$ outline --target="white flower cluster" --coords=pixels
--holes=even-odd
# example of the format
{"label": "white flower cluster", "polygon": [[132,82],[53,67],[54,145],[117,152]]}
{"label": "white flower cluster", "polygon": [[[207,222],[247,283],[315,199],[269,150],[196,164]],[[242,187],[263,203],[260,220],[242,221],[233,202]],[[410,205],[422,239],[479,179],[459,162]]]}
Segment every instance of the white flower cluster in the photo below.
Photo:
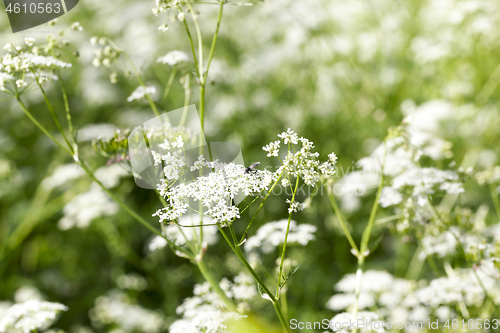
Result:
{"label": "white flower cluster", "polygon": [[90,310],[89,315],[93,325],[97,327],[101,327],[105,325],[115,324],[125,331],[131,331],[147,333],[155,333],[164,331],[165,327],[165,320],[163,316],[155,311],[144,308],[133,301],[123,292],[116,290],[112,290],[106,295],[98,297],[95,301],[95,306]]}
{"label": "white flower cluster", "polygon": [[110,216],[115,215],[118,211],[119,207],[97,184],[93,184],[89,190],[77,196],[64,206],[63,211],[64,215],[58,223],[58,228],[61,230],[66,230],[74,227],[81,228],[86,228],[92,220],[102,216]]}
{"label": "white flower cluster", "polygon": [[104,37],[100,38],[95,36],[90,39],[92,45],[98,45],[102,46],[95,50],[95,56],[93,60],[92,59],[92,64],[94,67],[98,67],[102,65],[108,68],[112,66],[113,64],[117,62],[120,56],[120,51],[116,50],[114,45],[111,41]]}
{"label": "white flower cluster", "polygon": [[45,189],[52,189],[60,187],[72,181],[81,177],[85,174],[84,170],[78,165],[74,163],[70,164],[65,164],[57,166],[50,176],[49,176],[43,180],[42,185]]}
{"label": "white flower cluster", "polygon": [[175,221],[181,218],[186,212],[189,207],[189,200],[193,200],[201,203],[205,210],[204,213],[212,218],[223,226],[227,226],[231,221],[240,217],[238,207],[233,204],[233,200],[240,195],[247,196],[252,195],[256,195],[267,189],[273,178],[272,172],[257,170],[256,172],[246,173],[244,166],[231,163],[225,164],[217,163],[218,169],[205,176],[197,177],[195,181],[187,184],[180,184],[169,188],[166,180],[162,179],[162,183],[156,186],[161,195],[165,197],[169,207],[158,210],[153,216],[159,216],[160,222],[167,221]]}
{"label": "white flower cluster", "polygon": [[[250,252],[259,249],[265,253],[269,253],[285,242],[284,241],[288,223],[287,218],[279,221],[267,223],[260,227],[257,231],[256,235],[249,237],[244,245],[245,251]],[[318,230],[315,226],[308,224],[302,224],[298,225],[295,220],[290,220],[290,228],[287,241],[287,245],[298,244],[304,246],[315,239],[314,233]]]}
{"label": "white flower cluster", "polygon": [[57,59],[51,56],[41,54],[42,50],[38,47],[34,45],[36,39],[30,38],[26,38],[27,49],[24,47],[15,47],[11,44],[7,44],[4,48],[7,52],[4,56],[0,57],[0,91],[6,91],[6,82],[13,82],[19,88],[27,87],[26,77],[35,77],[41,83],[46,81],[50,81],[57,78],[53,71],[56,69],[70,68],[72,65]]}
{"label": "white flower cluster", "polygon": [[182,171],[185,170],[186,163],[183,149],[184,143],[180,135],[172,142],[167,139],[165,139],[163,143],[159,144],[159,148],[170,151],[165,154],[161,154],[156,152],[152,150],[151,152],[153,157],[155,166],[162,164],[164,164],[163,172],[166,179],[165,187],[167,186],[169,181],[174,181],[178,179],[181,175]]}
{"label": "white flower cluster", "polygon": [[181,51],[175,50],[168,53],[164,56],[160,57],[157,59],[157,63],[166,64],[170,66],[174,66],[180,64],[189,60],[187,53]]}
{"label": "white flower cluster", "polygon": [[[363,274],[359,304],[359,309],[371,309],[375,307],[380,318],[393,322],[418,321],[426,321],[433,315],[445,320],[453,317],[457,311],[480,309],[485,297],[484,290],[479,283],[477,277],[471,269],[451,269],[451,266],[447,271],[448,276],[435,279],[429,282],[423,281],[414,281],[395,278],[387,272],[373,271],[368,271]],[[356,274],[350,274],[345,277],[336,285],[335,289],[344,292],[331,297],[326,306],[334,311],[347,310],[354,304],[355,298],[354,294],[356,281]],[[495,280],[488,273],[478,269],[477,274],[488,292],[498,304],[500,290]]]}
{"label": "white flower cluster", "polygon": [[5,332],[11,329],[19,329],[24,331],[24,333],[28,333],[35,330],[48,328],[61,311],[66,311],[68,308],[62,304],[48,302],[37,300],[30,300],[23,303],[16,304],[9,308],[6,314],[0,322],[0,332]]}
{"label": "white flower cluster", "polygon": [[137,88],[132,93],[127,99],[128,102],[133,102],[131,101],[143,99],[146,95],[153,96],[156,94],[156,87],[150,85],[142,86],[142,85]]}
{"label": "white flower cluster", "polygon": [[[390,274],[385,271],[368,271],[363,273],[362,279],[361,290],[359,301],[359,309],[368,309],[378,304],[379,306],[393,308],[395,304],[399,304],[404,297],[409,294],[414,287],[412,282],[401,279],[395,278]],[[337,283],[335,290],[342,292],[330,298],[326,306],[334,311],[345,310],[349,309],[355,303],[355,298],[356,274],[350,274],[345,276],[342,280]]]}
{"label": "white flower cluster", "polygon": [[[182,315],[182,319],[175,321],[169,328],[169,333],[220,333],[227,332],[227,322],[243,318],[240,314],[228,311],[224,304],[219,298],[216,293],[212,291],[209,284],[205,283],[194,286],[194,296],[184,300],[183,304],[177,308],[177,314]],[[234,278],[234,283],[224,277],[220,283],[220,287],[228,297],[236,302],[239,310],[243,312],[248,306],[247,302],[258,295],[257,289],[252,278],[244,274],[240,274]]]}
{"label": "white flower cluster", "polygon": [[[385,156],[384,173],[387,179],[399,178],[392,189],[386,188],[382,194],[381,205],[386,207],[402,203],[404,199],[401,191],[405,185],[413,186],[415,197],[421,204],[423,195],[434,193],[436,191],[444,191],[451,194],[461,193],[463,190],[456,173],[432,168],[422,168],[418,162],[423,156],[428,157],[432,160],[439,160],[451,157],[450,144],[439,137],[440,123],[454,114],[451,104],[443,101],[431,101],[416,107],[411,101],[405,101],[401,107],[411,114],[405,118],[397,136],[392,136],[374,150],[370,156],[363,158],[357,162],[358,170],[347,174],[337,184],[342,201],[342,206],[351,212],[359,208],[359,197],[366,195],[379,184],[382,164]],[[419,184],[420,177],[424,177]]]}
{"label": "white flower cluster", "polygon": [[116,282],[117,286],[121,289],[134,290],[141,291],[147,288],[147,280],[142,276],[136,273],[132,273],[121,275],[117,277]]}
{"label": "white flower cluster", "polygon": [[434,168],[426,168],[414,167],[400,174],[393,178],[391,186],[384,187],[383,191],[380,198],[380,205],[383,207],[395,206],[403,202],[403,197],[402,192],[406,189],[411,188],[413,200],[420,206],[426,205],[428,201],[428,197],[434,194],[438,191],[443,191],[449,194],[459,194],[464,192],[463,186],[459,181],[458,174],[452,171],[446,170],[441,170]]}
{"label": "white flower cluster", "polygon": [[[278,157],[281,142],[288,146],[288,152],[282,163],[276,172],[277,177],[283,173],[284,177],[290,176],[303,178],[302,179],[306,185],[315,186],[318,182],[321,175],[331,177],[335,175],[335,168],[337,160],[337,156],[333,153],[328,155],[328,161],[321,163],[318,159],[320,153],[310,151],[314,148],[313,142],[303,137],[299,138],[298,134],[289,128],[287,131],[277,135],[283,141],[277,140],[263,147],[264,151],[268,152],[267,157]],[[295,147],[300,142],[302,147],[297,151]],[[299,207],[293,207],[294,210]]]}

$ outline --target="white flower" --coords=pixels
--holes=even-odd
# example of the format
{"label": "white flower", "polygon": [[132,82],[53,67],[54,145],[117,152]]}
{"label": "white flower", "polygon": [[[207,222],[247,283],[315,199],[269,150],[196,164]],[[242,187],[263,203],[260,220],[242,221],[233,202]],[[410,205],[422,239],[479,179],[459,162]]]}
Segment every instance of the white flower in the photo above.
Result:
{"label": "white flower", "polygon": [[0,91],[5,91],[5,83],[11,81],[15,79],[15,77],[11,75],[6,73],[0,72]]}
{"label": "white flower", "polygon": [[[177,65],[183,62],[185,62],[189,60],[188,54],[184,52],[175,50],[168,53],[164,56],[160,57],[157,59],[157,63],[166,64],[173,66]],[[166,30],[161,30],[164,31]]]}
{"label": "white flower", "polygon": [[164,24],[163,24],[159,26],[158,29],[160,31],[164,32],[168,31],[168,25]]}
{"label": "white flower", "polygon": [[149,310],[133,302],[127,295],[120,291],[113,290],[106,295],[98,297],[95,301],[95,306],[91,309],[89,314],[91,321],[97,325],[110,324],[116,324],[126,331],[134,331],[146,333],[156,333],[165,330],[165,319],[161,314],[155,311]]}
{"label": "white flower", "polygon": [[117,277],[116,282],[117,286],[121,289],[136,290],[140,291],[145,290],[148,284],[146,279],[140,275],[132,272],[127,274],[121,275]]}
{"label": "white flower", "polygon": [[74,163],[72,164],[65,164],[57,166],[51,175],[43,180],[42,185],[45,189],[51,189],[59,187],[65,184],[81,177],[85,174],[84,170],[79,166]]}
{"label": "white flower", "polygon": [[[182,315],[182,319],[175,321],[169,328],[169,333],[202,333],[218,333],[227,332],[227,327],[226,323],[230,320],[237,320],[243,317],[237,313],[228,311],[225,305],[211,288],[208,282],[194,286],[193,297],[186,298],[176,311],[178,315]],[[244,274],[240,274],[234,278],[234,283],[225,278],[223,278],[219,285],[229,299],[234,299],[237,304],[238,308],[247,308],[246,301],[250,300],[258,295],[257,289],[252,278]]]}
{"label": "white flower", "polygon": [[27,46],[33,46],[35,43],[35,39],[33,38],[25,38],[25,42]]}
{"label": "white flower", "polygon": [[398,191],[391,187],[385,186],[382,190],[379,201],[381,207],[385,207],[384,208],[400,204],[403,200],[403,195]]}
{"label": "white flower", "polygon": [[275,156],[273,157],[278,157],[279,150],[280,146],[280,141],[278,140],[279,141],[272,142],[262,148],[263,150],[268,152],[267,156],[270,157]]}
{"label": "white flower", "polygon": [[[282,162],[283,165],[279,167],[275,173],[276,179],[281,175],[286,178],[289,175],[302,178],[305,184],[309,186],[315,186],[320,179],[321,174],[328,178],[335,174],[335,167],[337,159],[334,153],[330,154],[327,162],[320,164],[318,159],[319,153],[310,151],[314,148],[313,142],[303,137],[299,138],[297,134],[293,130],[289,129],[277,136],[283,139],[284,144],[296,144],[300,141],[302,146],[298,151],[294,148],[288,150],[287,155]],[[263,150],[268,152],[268,157],[274,156],[278,156],[280,141],[278,140],[263,147]]]}
{"label": "white flower", "polygon": [[277,135],[282,139],[283,139],[284,143],[287,144],[291,143],[292,144],[298,144],[298,135],[294,131],[289,128],[288,129],[287,131]]}
{"label": "white flower", "polygon": [[18,80],[15,82],[17,87],[20,88],[22,88],[28,85],[27,84],[24,80],[18,79],[20,80]]}
{"label": "white flower", "polygon": [[48,302],[37,300],[30,300],[23,303],[19,303],[12,306],[0,322],[0,332],[5,332],[11,329],[20,329],[27,333],[34,330],[47,327],[54,321],[59,312],[68,310],[68,308],[62,304]]}
{"label": "white flower", "polygon": [[108,189],[116,187],[119,183],[121,178],[125,177],[131,174],[119,164],[113,164],[113,165],[101,167],[94,172],[95,177]]}
{"label": "white flower", "polygon": [[144,98],[147,95],[151,95],[149,96],[156,94],[156,88],[153,86],[145,85],[147,86],[139,86],[127,99],[128,102],[130,102]]}
{"label": "white flower", "polygon": [[156,251],[157,250],[165,248],[167,245],[168,244],[166,239],[164,237],[160,236],[156,236],[149,242],[148,247],[149,251],[152,252]]}
{"label": "white flower", "polygon": [[83,28],[79,22],[75,22],[71,24],[70,29],[74,30],[83,31]]}
{"label": "white flower", "polygon": [[[249,252],[258,249],[262,250],[264,253],[268,253],[272,251],[281,244],[284,243],[288,222],[287,218],[274,222],[267,223],[258,229],[256,235],[249,237],[244,245],[245,251]],[[297,221],[291,220],[290,223],[290,228],[287,241],[288,244],[294,244],[296,243],[304,246],[315,239],[314,233],[318,230],[315,226],[308,224],[303,224],[297,225]]]}
{"label": "white flower", "polygon": [[64,206],[63,211],[64,215],[58,224],[59,229],[66,230],[73,227],[84,228],[88,226],[92,220],[102,216],[111,216],[117,213],[118,209],[118,205],[96,184],[93,184],[88,191],[78,195],[71,201]]}
{"label": "white flower", "polygon": [[288,199],[285,201],[290,204],[290,207],[288,209],[288,213],[290,213],[295,212],[295,213],[300,211],[304,209],[304,208],[303,204],[296,201],[292,201]]}
{"label": "white flower", "polygon": [[[197,177],[195,181],[187,184],[182,184],[172,187],[169,186],[170,179],[161,179],[161,183],[157,184],[157,188],[161,195],[165,197],[169,207],[158,210],[153,216],[159,216],[160,222],[167,221],[174,221],[183,216],[189,206],[189,200],[201,202],[205,214],[212,217],[216,222],[226,226],[231,221],[240,217],[238,207],[232,204],[233,200],[250,195],[255,195],[268,188],[272,180],[272,174],[268,171],[258,170],[252,173],[246,173],[244,166],[232,163],[226,164],[219,163],[216,170],[205,176]],[[175,176],[175,171],[171,174],[166,176]],[[172,168],[177,167],[175,164]]]}

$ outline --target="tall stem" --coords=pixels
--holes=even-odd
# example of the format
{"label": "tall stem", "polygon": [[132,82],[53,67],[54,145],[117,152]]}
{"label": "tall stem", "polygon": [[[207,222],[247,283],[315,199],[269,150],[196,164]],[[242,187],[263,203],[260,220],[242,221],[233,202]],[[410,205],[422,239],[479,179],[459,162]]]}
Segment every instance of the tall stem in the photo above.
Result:
{"label": "tall stem", "polygon": [[232,225],[229,226],[234,245],[232,244],[221,227],[219,225],[219,229],[230,246],[240,261],[246,269],[251,275],[257,284],[260,285],[269,298],[273,304],[276,313],[279,318],[285,332],[292,333],[283,314],[281,308],[277,299],[276,298],[251,266],[248,262],[238,245],[236,236]]}
{"label": "tall stem", "polygon": [[491,195],[495,210],[497,214],[497,217],[500,218],[500,201],[498,197],[498,194],[494,185],[495,184],[490,184],[490,191]]}
{"label": "tall stem", "polygon": [[359,255],[359,250],[351,235],[351,234],[336,202],[333,194],[330,189],[329,187],[328,189],[327,189],[330,202],[338,219],[340,223],[344,233],[350,244],[352,248],[352,249],[356,251],[356,255]]}
{"label": "tall stem", "polygon": [[[276,298],[279,299],[280,295],[280,290],[281,278],[283,269],[283,265],[285,257],[286,246],[289,233],[290,225],[292,214],[290,211],[287,224],[287,228],[282,252],[280,265],[278,279],[277,285]],[[297,189],[299,184],[299,179],[301,179],[297,176],[295,187],[290,205],[295,201],[295,197]]]}
{"label": "tall stem", "polygon": [[220,287],[216,280],[206,266],[203,260],[201,260],[196,262],[196,264],[206,281],[211,285],[212,289],[216,292],[219,297],[229,309],[229,310],[234,312],[238,312],[237,308],[233,302],[228,298],[224,292]]}
{"label": "tall stem", "polygon": [[283,171],[278,178],[274,183],[266,195],[255,213],[249,223],[242,238],[241,238],[239,243],[243,242],[252,224],[265,203],[272,192],[275,186],[277,185],[281,178],[284,172],[285,171]]}
{"label": "tall stem", "polygon": [[28,118],[46,135],[61,148],[66,151],[66,152],[72,156],[73,155],[71,151],[57,140],[48,130],[35,119],[26,107],[22,101],[19,96],[15,97],[17,98],[19,104]]}
{"label": "tall stem", "polygon": [[[379,204],[380,196],[382,191],[384,179],[384,169],[387,152],[386,141],[384,141],[384,147],[385,145],[383,160],[381,167],[381,174],[380,181],[375,200],[373,205],[368,223],[363,233],[360,248],[358,255],[358,260],[356,276],[355,301],[353,311],[353,318],[356,322],[358,312],[360,292],[361,292],[361,287],[363,271],[365,259],[368,255],[368,244],[370,239],[371,233],[372,228],[374,223],[376,214]],[[355,328],[352,332],[357,333],[358,332],[358,328]]]}
{"label": "tall stem", "polygon": [[162,105],[164,109],[165,109],[167,98],[169,94],[174,79],[177,71],[177,66],[174,66],[171,72],[165,89],[162,98]]}

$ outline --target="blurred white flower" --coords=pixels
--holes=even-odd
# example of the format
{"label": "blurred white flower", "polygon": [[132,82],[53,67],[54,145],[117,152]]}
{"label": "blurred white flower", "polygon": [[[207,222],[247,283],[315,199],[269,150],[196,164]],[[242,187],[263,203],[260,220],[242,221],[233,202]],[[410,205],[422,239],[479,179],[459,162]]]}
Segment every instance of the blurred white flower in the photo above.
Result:
{"label": "blurred white flower", "polygon": [[139,100],[143,98],[147,95],[152,96],[156,94],[156,87],[148,85],[144,86],[139,86],[127,99],[128,102],[131,102],[135,100]]}
{"label": "blurred white flower", "polygon": [[0,321],[0,332],[5,332],[11,329],[18,329],[22,330],[26,333],[39,329],[47,328],[56,318],[61,311],[65,311],[69,308],[61,304],[48,302],[37,300],[30,300],[23,303],[16,304],[9,308],[5,316]]}
{"label": "blurred white flower", "polygon": [[85,228],[89,225],[91,221],[99,217],[115,215],[118,211],[118,206],[97,184],[93,184],[89,190],[77,196],[63,207],[63,211],[64,215],[58,223],[58,228],[61,230],[66,230],[74,227]]}
{"label": "blurred white flower", "polygon": [[95,301],[95,306],[90,310],[89,315],[92,323],[98,327],[111,324],[116,324],[125,331],[133,331],[147,333],[152,333],[163,332],[165,328],[165,320],[163,316],[156,311],[149,310],[135,303],[125,294],[117,290],[112,290],[106,295],[98,297]]}
{"label": "blurred white flower", "polygon": [[[254,236],[249,237],[244,245],[245,251],[249,252],[258,249],[265,253],[269,253],[275,249],[280,245],[284,243],[288,221],[286,218],[275,222],[270,222],[265,224],[259,228]],[[287,241],[288,245],[296,243],[304,246],[315,239],[314,233],[318,230],[315,226],[308,224],[303,224],[297,225],[297,221],[291,220],[290,223],[290,228]]]}
{"label": "blurred white flower", "polygon": [[184,52],[175,50],[168,53],[164,56],[160,57],[157,59],[157,63],[166,64],[173,66],[177,65],[183,62],[185,62],[189,60],[188,54]]}

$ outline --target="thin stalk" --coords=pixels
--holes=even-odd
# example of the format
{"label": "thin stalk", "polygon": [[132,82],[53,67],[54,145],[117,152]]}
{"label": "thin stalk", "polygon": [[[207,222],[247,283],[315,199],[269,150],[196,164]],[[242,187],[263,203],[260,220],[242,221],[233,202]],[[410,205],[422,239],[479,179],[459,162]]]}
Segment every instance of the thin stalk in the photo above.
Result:
{"label": "thin stalk", "polygon": [[[41,91],[44,97],[45,102],[54,121],[59,131],[63,137],[68,146],[69,147],[73,147],[72,146],[64,132],[64,131],[61,125],[49,100],[41,84],[35,79],[35,80],[38,84]],[[34,70],[33,73],[35,74]]]}
{"label": "thin stalk", "polygon": [[490,191],[492,199],[495,209],[498,218],[500,218],[500,201],[498,197],[498,194],[494,185],[495,184],[490,184]]}
{"label": "thin stalk", "polygon": [[[277,285],[276,298],[279,299],[280,295],[280,286],[283,267],[288,236],[289,234],[290,224],[292,215],[291,211],[289,214],[286,233],[281,257],[280,267],[279,272]],[[295,200],[296,192],[298,188],[299,182],[300,177],[297,177],[294,191],[292,196],[291,205]]]}
{"label": "thin stalk", "polygon": [[[373,205],[368,223],[363,233],[360,248],[358,255],[358,261],[356,277],[355,298],[355,302],[353,310],[353,316],[354,320],[357,320],[357,316],[359,304],[359,299],[361,288],[362,278],[365,259],[369,253],[367,251],[372,229],[375,219],[376,214],[379,204],[380,196],[382,191],[384,179],[384,170],[385,162],[386,158],[387,148],[385,147],[382,165],[381,168],[381,176],[380,181],[375,200]],[[353,332],[356,333],[359,331],[356,327]],[[384,140],[384,147],[386,143]]]}
{"label": "thin stalk", "polygon": [[203,260],[202,260],[195,262],[198,267],[201,273],[207,282],[211,285],[212,289],[216,292],[219,297],[229,309],[230,310],[234,312],[238,312],[237,308],[233,302],[228,298],[224,292],[220,287],[216,280],[211,273],[205,264]]}
{"label": "thin stalk", "polygon": [[[196,53],[192,36],[189,29],[186,19],[183,20],[188,37],[190,41],[191,48],[195,65],[196,71],[198,74],[199,77],[200,75],[200,73],[198,71],[198,62]],[[182,8],[179,6],[178,5],[178,9],[182,12]]]}
{"label": "thin stalk", "polygon": [[226,1],[222,0],[220,2],[220,6],[218,19],[215,33],[214,34],[207,64],[207,68],[205,73],[203,76],[203,83],[205,84],[212,59],[214,55],[216,45],[220,26],[221,21],[223,12],[223,7],[225,2]]}
{"label": "thin stalk", "polygon": [[274,188],[278,183],[282,176],[284,171],[283,171],[275,182],[270,189],[266,195],[258,208],[256,212],[253,216],[246,229],[244,234],[241,239],[239,243],[243,242],[246,236],[245,235],[249,230],[249,229],[268,198],[272,192]]}
{"label": "thin stalk", "polygon": [[198,55],[199,59],[198,64],[198,72],[200,79],[200,83],[204,84],[203,83],[202,81],[203,71],[203,48],[201,31],[198,23],[196,15],[193,8],[189,2],[186,3],[186,4],[191,14],[194,23],[197,36],[198,44]]}
{"label": "thin stalk", "polygon": [[[245,257],[241,250],[237,245],[237,241],[233,226],[231,224],[229,227],[231,234],[233,240],[234,246],[230,243],[228,238],[226,236],[224,237],[240,261],[251,275],[256,282],[261,286],[264,291],[269,297],[275,309],[276,313],[279,318],[285,332],[291,333],[291,331],[283,314],[280,306],[278,301],[255,271],[248,262]],[[222,234],[225,235],[225,233]]]}
{"label": "thin stalk", "polygon": [[65,109],[69,130],[72,137],[76,145],[76,139],[71,116],[70,112],[69,103],[65,87],[62,83],[62,79],[59,70],[55,70],[58,77],[59,81],[61,85],[61,90],[62,92]]}
{"label": "thin stalk", "polygon": [[168,96],[172,85],[177,71],[177,66],[174,66],[171,72],[165,89],[162,98],[162,104],[163,108],[165,108],[167,99]]}
{"label": "thin stalk", "polygon": [[73,155],[71,151],[66,147],[59,142],[49,131],[36,120],[26,107],[18,95],[16,98],[21,107],[28,118],[46,135],[61,148],[66,151],[69,155]]}
{"label": "thin stalk", "polygon": [[187,116],[191,90],[190,89],[190,77],[188,73],[185,77],[184,87],[185,91],[184,106],[183,113],[180,121],[179,126],[183,127],[187,117]]}
{"label": "thin stalk", "polygon": [[356,244],[353,239],[345,221],[336,202],[334,197],[329,188],[328,189],[328,194],[331,204],[338,219],[340,223],[344,233],[350,244],[353,250],[356,251],[356,255],[359,255],[359,250]]}
{"label": "thin stalk", "polygon": [[417,280],[423,266],[423,262],[419,258],[420,252],[421,254],[422,248],[420,243],[415,251],[413,256],[408,267],[407,271],[405,275],[405,279],[412,279]]}

